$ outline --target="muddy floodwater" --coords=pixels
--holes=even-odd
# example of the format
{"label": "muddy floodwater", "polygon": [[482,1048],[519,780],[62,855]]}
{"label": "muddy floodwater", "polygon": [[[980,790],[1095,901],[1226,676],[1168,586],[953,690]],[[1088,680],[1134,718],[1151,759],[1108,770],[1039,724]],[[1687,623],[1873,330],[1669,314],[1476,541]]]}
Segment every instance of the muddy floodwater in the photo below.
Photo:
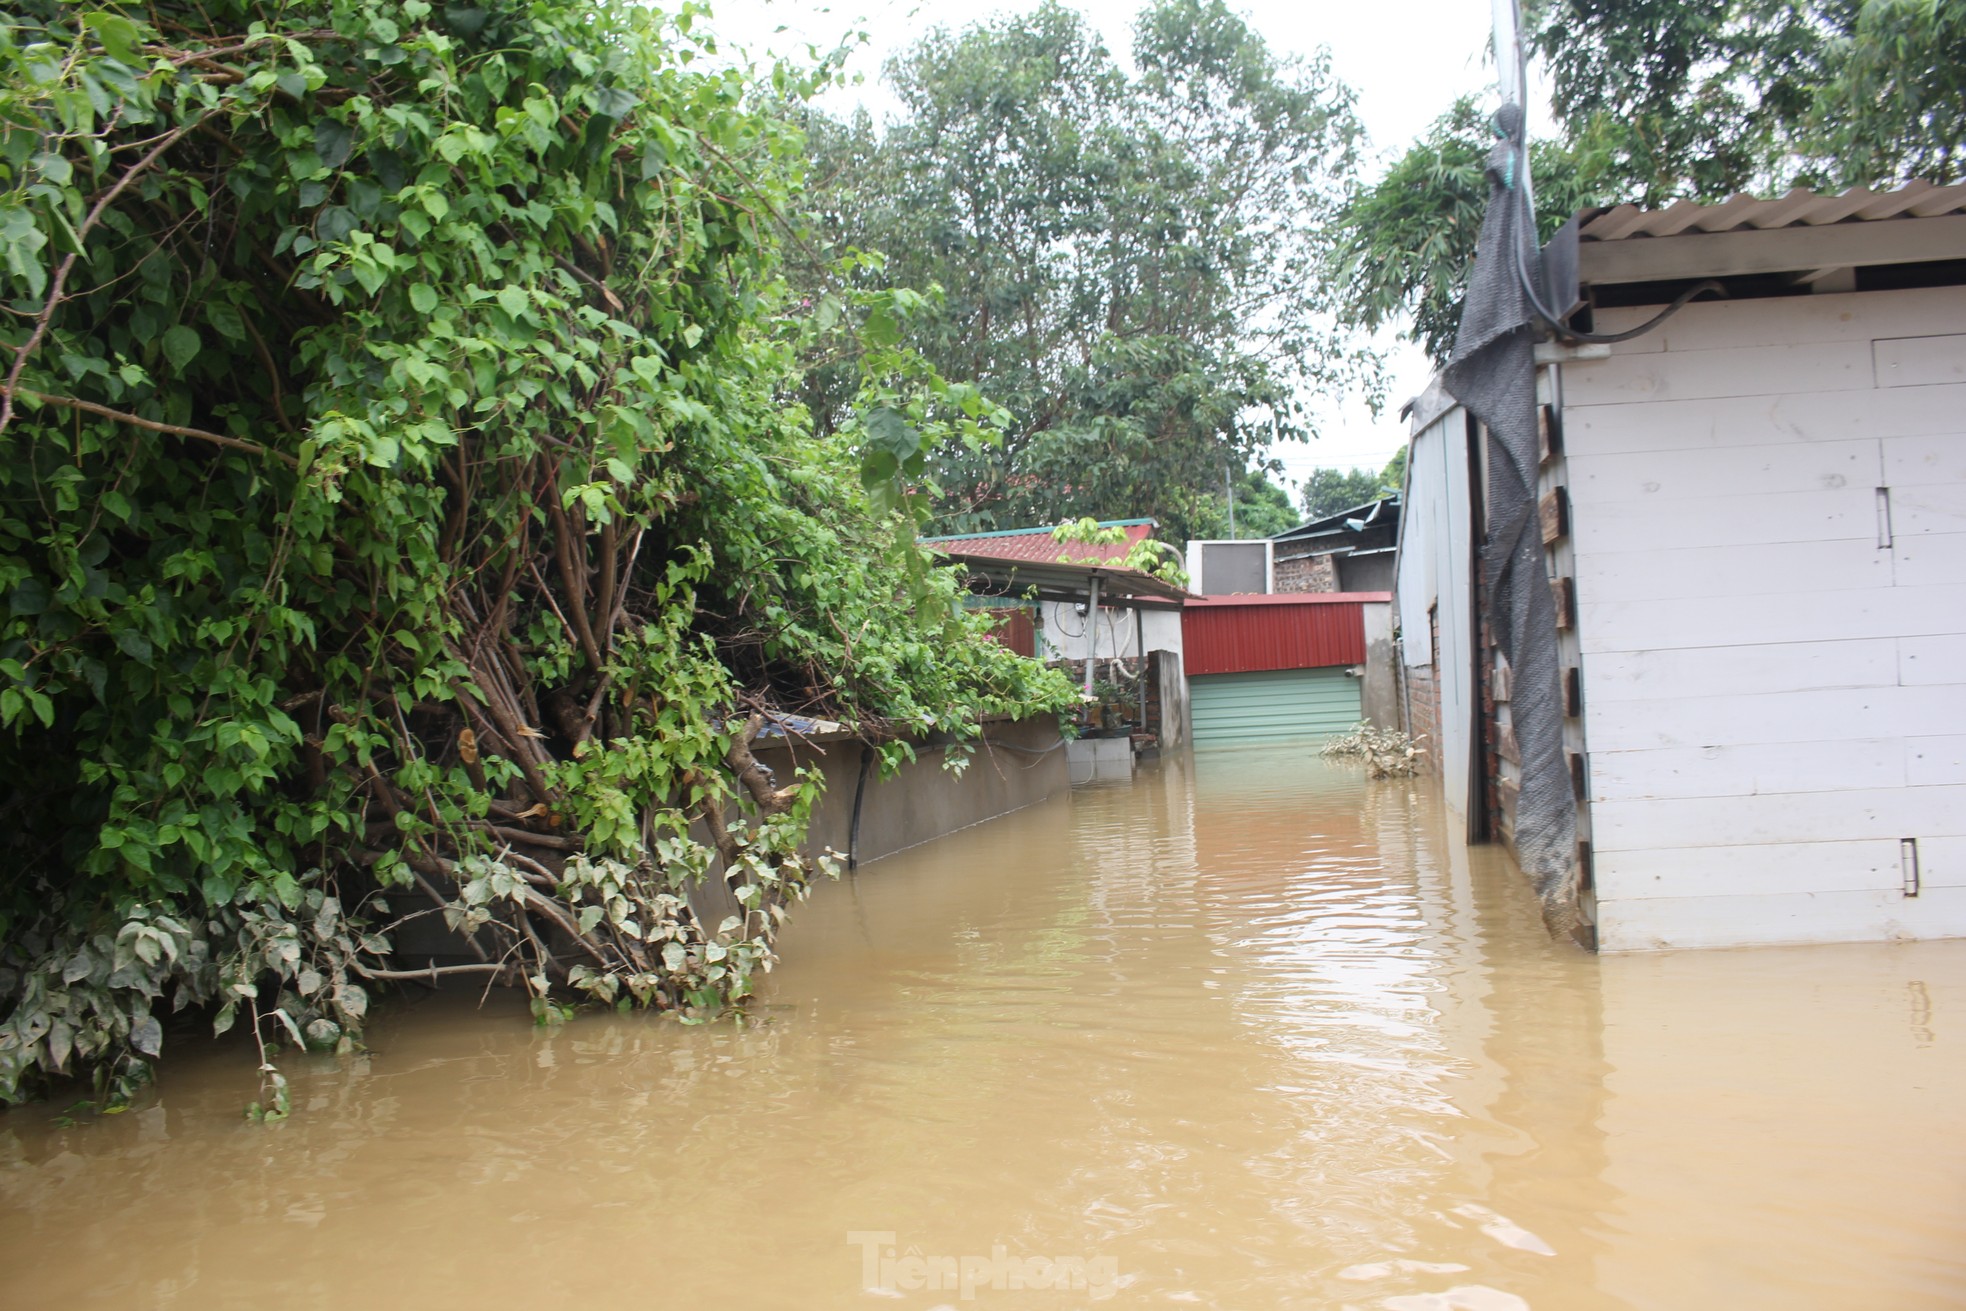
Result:
{"label": "muddy floodwater", "polygon": [[10,1308],[472,1308],[611,1306],[802,1308],[1132,1306],[1537,1311],[1956,1307],[1966,1303],[1966,942],[1594,958],[1546,938],[1525,886],[1493,853],[1454,844],[1425,785],[1368,782],[1303,750],[1268,749],[1168,761],[1131,788],[1090,789],[863,868],[802,906],[752,1023],[700,1026],[606,1013],[538,1031],[511,998],[440,997],[387,1009],[356,1058],[289,1058],[294,1118],[256,1128],[238,1114],[256,1086],[244,1048],[177,1039],[158,1090],[131,1113],[65,1129],[50,1106],[0,1114],[0,1303]]}

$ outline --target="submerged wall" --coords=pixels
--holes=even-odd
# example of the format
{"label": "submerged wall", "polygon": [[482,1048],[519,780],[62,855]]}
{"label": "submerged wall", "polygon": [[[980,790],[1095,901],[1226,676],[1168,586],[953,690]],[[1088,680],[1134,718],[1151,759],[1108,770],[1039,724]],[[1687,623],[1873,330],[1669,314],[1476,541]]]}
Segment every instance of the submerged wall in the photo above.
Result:
{"label": "submerged wall", "polygon": [[[817,773],[825,788],[812,816],[809,847],[849,852],[862,864],[1050,798],[1068,787],[1066,762],[1055,716],[1030,719],[987,723],[967,767],[959,775],[944,767],[953,748],[918,743],[915,757],[890,778],[880,779],[877,766],[868,769],[863,792],[860,782],[865,746],[851,739],[820,742],[759,742],[755,756],[786,784],[800,766]],[[861,792],[859,840],[854,842],[852,819],[856,791]]]}
{"label": "submerged wall", "polygon": [[[917,743],[916,756],[885,780],[863,744],[845,736],[823,740],[762,739],[754,745],[755,758],[773,772],[782,787],[804,767],[824,788],[813,812],[806,850],[812,854],[852,851],[860,865],[1052,798],[1070,787],[1065,754],[1055,715],[1027,719],[988,722],[967,766],[960,774],[944,768],[953,748],[939,744]],[[394,936],[399,958],[417,967],[475,960],[464,940],[432,915],[406,923]],[[713,926],[740,909],[721,878],[719,861],[708,879],[688,895],[693,910],[701,921]],[[856,841],[853,822],[856,793],[859,797],[860,822]],[[707,843],[708,835],[699,822],[694,836]]]}

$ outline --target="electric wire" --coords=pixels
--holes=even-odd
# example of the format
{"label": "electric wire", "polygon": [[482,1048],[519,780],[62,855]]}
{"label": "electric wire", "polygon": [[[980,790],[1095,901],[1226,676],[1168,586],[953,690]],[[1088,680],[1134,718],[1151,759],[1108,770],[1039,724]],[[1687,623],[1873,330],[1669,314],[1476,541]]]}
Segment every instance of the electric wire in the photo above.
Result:
{"label": "electric wire", "polygon": [[[1635,327],[1618,333],[1594,333],[1566,325],[1561,316],[1546,306],[1528,266],[1527,250],[1534,240],[1536,220],[1529,190],[1511,178],[1506,184],[1517,198],[1529,240],[1513,241],[1515,273],[1533,312],[1554,332],[1567,339],[1590,344],[1616,344],[1631,340],[1654,330],[1698,296],[1710,292],[1725,298],[1729,293],[1724,284],[1716,279],[1706,279],[1685,290],[1654,317]],[[1526,125],[1510,141],[1516,157],[1514,173],[1518,179],[1530,176]]]}

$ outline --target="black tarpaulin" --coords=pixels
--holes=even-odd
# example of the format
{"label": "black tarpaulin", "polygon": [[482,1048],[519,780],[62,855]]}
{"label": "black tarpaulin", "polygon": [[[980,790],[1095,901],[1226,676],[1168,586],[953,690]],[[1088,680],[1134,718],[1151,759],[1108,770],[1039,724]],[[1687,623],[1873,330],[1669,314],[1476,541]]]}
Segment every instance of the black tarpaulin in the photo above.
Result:
{"label": "black tarpaulin", "polygon": [[1490,626],[1512,669],[1511,714],[1523,774],[1514,830],[1517,859],[1551,912],[1572,903],[1576,837],[1576,801],[1562,741],[1562,705],[1554,608],[1548,584],[1537,503],[1537,481],[1540,464],[1534,360],[1535,320],[1523,277],[1537,269],[1535,237],[1520,190],[1520,108],[1505,104],[1495,120],[1502,137],[1488,159],[1490,194],[1452,360],[1443,373],[1444,388],[1483,424],[1488,434],[1488,528],[1481,561],[1488,594]]}

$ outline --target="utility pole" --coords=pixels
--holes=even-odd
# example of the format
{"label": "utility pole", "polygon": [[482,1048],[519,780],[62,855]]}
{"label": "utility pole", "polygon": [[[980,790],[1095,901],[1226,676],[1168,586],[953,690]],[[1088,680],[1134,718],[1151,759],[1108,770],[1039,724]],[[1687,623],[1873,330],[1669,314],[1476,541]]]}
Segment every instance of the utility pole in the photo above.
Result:
{"label": "utility pole", "polygon": [[1519,0],[1491,0],[1493,17],[1494,47],[1501,104],[1515,104],[1523,115],[1522,142],[1522,176],[1519,180],[1528,214],[1535,214],[1532,186],[1528,171],[1528,132],[1526,122],[1526,55],[1522,45]]}
{"label": "utility pole", "polygon": [[1232,474],[1229,467],[1225,465],[1225,498],[1227,506],[1228,520],[1228,536],[1234,540],[1237,536],[1235,518],[1235,509]]}

